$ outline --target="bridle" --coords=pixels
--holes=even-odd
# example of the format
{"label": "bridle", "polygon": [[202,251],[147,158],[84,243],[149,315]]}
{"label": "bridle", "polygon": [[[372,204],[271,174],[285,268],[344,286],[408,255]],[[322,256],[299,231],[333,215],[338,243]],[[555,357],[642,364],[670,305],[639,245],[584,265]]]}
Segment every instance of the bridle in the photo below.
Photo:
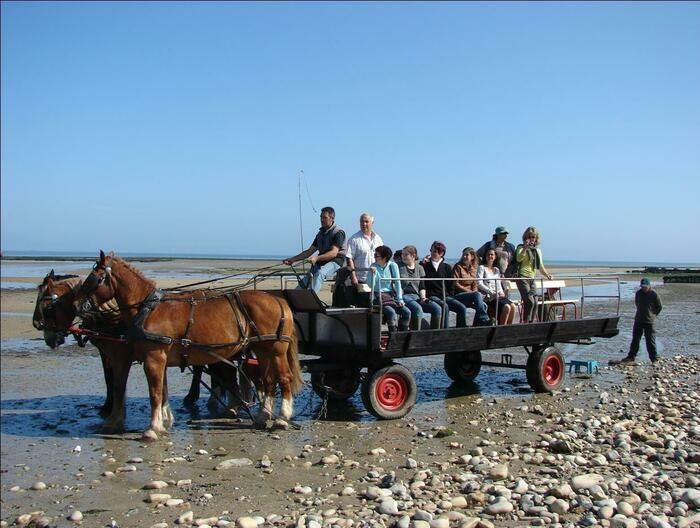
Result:
{"label": "bridle", "polygon": [[[94,264],[91,272],[85,280],[79,290],[78,298],[84,298],[77,307],[79,317],[91,312],[101,304],[95,298],[95,294],[98,288],[105,284],[109,287],[110,291],[108,299],[113,298],[115,293],[112,281],[111,270],[111,266],[104,266],[99,261]],[[101,270],[105,271],[102,275],[97,273]]]}
{"label": "bridle", "polygon": [[66,336],[68,333],[68,328],[58,328],[58,324],[56,312],[60,304],[71,305],[67,298],[68,292],[60,296],[55,293],[49,294],[45,293],[46,288],[46,284],[39,285],[40,291],[38,298],[39,314],[40,318],[33,318],[32,325],[38,330],[43,331],[45,330]]}
{"label": "bridle", "polygon": [[47,327],[45,321],[49,313],[53,314],[53,318],[55,319],[55,306],[58,301],[59,297],[56,293],[48,295],[44,293],[47,285],[44,284],[39,285],[40,291],[39,295],[37,299],[39,317],[33,317],[32,324],[37,330],[42,331],[45,329],[54,330]]}

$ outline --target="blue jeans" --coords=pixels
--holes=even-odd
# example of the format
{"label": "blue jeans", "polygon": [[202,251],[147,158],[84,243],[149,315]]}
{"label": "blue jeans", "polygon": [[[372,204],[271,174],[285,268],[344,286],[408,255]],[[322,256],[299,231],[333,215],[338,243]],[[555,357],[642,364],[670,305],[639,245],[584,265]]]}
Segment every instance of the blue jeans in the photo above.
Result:
{"label": "blue jeans", "polygon": [[436,304],[440,310],[442,315],[443,328],[447,328],[449,319],[449,311],[455,312],[456,316],[456,327],[467,327],[467,308],[464,304],[449,296],[445,298],[447,306],[444,305],[442,298],[435,296],[430,296],[430,301]]}
{"label": "blue jeans", "polygon": [[312,265],[311,269],[303,279],[301,279],[297,288],[300,289],[305,289],[309,288],[309,281],[311,284],[311,289],[318,294],[320,291],[326,279],[330,277],[340,268],[340,264],[334,261],[330,261],[320,265],[316,264]]}
{"label": "blue jeans", "polygon": [[[384,303],[382,306],[383,317],[390,329],[398,326],[398,330],[403,331],[408,331],[411,318],[411,312],[406,305],[400,307],[398,306],[390,306]],[[399,319],[397,326],[397,318]]]}
{"label": "blue jeans", "polygon": [[425,312],[430,313],[431,329],[439,328],[440,324],[441,308],[438,304],[432,301],[428,300],[425,304],[421,304],[419,300],[420,296],[417,294],[404,294],[403,297],[406,305],[412,313],[413,323],[414,329],[419,330],[421,329],[421,322],[425,317]]}
{"label": "blue jeans", "polygon": [[490,321],[487,311],[487,307],[484,301],[482,294],[479,292],[462,292],[453,297],[458,301],[468,308],[471,308],[475,310],[474,324],[488,324]]}

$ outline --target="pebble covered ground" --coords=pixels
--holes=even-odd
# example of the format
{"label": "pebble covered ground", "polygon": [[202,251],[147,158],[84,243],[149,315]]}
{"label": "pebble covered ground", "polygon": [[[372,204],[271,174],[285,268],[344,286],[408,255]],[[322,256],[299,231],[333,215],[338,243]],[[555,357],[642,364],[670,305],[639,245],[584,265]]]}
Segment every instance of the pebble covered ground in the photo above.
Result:
{"label": "pebble covered ground", "polygon": [[445,402],[447,421],[422,414],[388,422],[320,421],[297,429],[254,431],[245,424],[222,425],[220,430],[210,427],[195,437],[200,445],[184,444],[178,434],[151,444],[143,444],[135,433],[111,439],[83,438],[78,446],[71,437],[56,443],[56,466],[39,473],[32,470],[32,441],[26,447],[26,463],[2,469],[2,526],[140,526],[158,528],[182,526],[293,527],[304,528],[351,527],[449,528],[531,526],[679,527],[700,526],[700,356],[666,357],[658,363],[606,368],[594,377],[569,378],[565,389],[552,395],[530,394],[499,398],[476,395]]}

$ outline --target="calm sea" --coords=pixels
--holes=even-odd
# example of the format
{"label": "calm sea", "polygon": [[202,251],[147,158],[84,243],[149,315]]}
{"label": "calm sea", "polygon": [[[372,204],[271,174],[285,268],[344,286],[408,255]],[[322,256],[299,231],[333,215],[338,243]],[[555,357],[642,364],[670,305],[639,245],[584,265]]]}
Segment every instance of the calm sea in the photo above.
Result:
{"label": "calm sea", "polygon": [[[121,252],[118,254],[127,259],[156,259],[161,260],[176,259],[231,260],[282,260],[290,255],[258,254],[220,254],[160,253],[143,253]],[[647,262],[635,261],[620,261],[608,260],[604,261],[588,260],[584,261],[574,260],[547,260],[547,264],[552,267],[614,267],[636,269],[640,269],[646,266],[683,268],[700,268],[700,263],[670,262],[651,261]],[[82,260],[87,259],[94,260],[96,256],[95,251],[54,252],[48,251],[3,251],[2,256],[11,259],[20,258],[24,259],[51,260]],[[447,261],[454,264],[460,256],[448,256]]]}
{"label": "calm sea", "polygon": [[[0,286],[4,289],[34,289],[36,284],[19,281],[21,277],[35,278],[38,284],[51,268],[58,275],[74,273],[81,275],[88,275],[96,256],[93,252],[65,252],[7,251],[0,262]],[[281,261],[284,257],[277,255],[249,254],[174,254],[152,253],[123,253],[119,255],[138,262],[137,267],[147,275],[157,281],[164,279],[181,279],[188,283],[215,279],[222,276],[221,272],[208,265],[206,260],[248,260],[253,264],[258,261]],[[645,266],[674,267],[678,268],[697,267],[697,265],[687,264],[654,262],[583,261],[552,260],[547,263],[549,267],[572,268],[572,273],[559,273],[560,278],[587,277],[595,277],[595,273],[580,273],[582,268],[615,268],[613,274],[623,282],[620,289],[622,297],[632,296],[637,284],[636,280],[627,282],[626,272],[641,269]],[[616,294],[614,285],[608,281],[606,286],[598,280],[587,281],[586,294]],[[179,259],[200,260],[200,263],[191,263],[184,269],[165,268],[158,264]],[[455,263],[457,258],[447,258],[448,262]],[[572,281],[570,286],[578,285],[578,281]],[[250,278],[246,275],[238,278]],[[604,275],[609,279],[610,273]]]}

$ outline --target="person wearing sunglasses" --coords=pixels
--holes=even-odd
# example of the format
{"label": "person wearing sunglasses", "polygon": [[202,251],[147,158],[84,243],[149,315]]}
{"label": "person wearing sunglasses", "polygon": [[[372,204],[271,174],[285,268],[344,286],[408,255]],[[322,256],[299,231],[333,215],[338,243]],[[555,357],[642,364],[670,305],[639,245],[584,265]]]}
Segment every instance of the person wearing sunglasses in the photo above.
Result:
{"label": "person wearing sunglasses", "polygon": [[553,277],[547,270],[544,265],[541,250],[539,249],[540,241],[540,235],[535,227],[530,226],[524,232],[522,236],[523,243],[518,245],[516,249],[515,258],[518,265],[518,275],[517,286],[523,302],[523,317],[525,322],[531,322],[536,312],[537,300],[536,301],[537,289],[534,281],[538,270],[549,280]]}

